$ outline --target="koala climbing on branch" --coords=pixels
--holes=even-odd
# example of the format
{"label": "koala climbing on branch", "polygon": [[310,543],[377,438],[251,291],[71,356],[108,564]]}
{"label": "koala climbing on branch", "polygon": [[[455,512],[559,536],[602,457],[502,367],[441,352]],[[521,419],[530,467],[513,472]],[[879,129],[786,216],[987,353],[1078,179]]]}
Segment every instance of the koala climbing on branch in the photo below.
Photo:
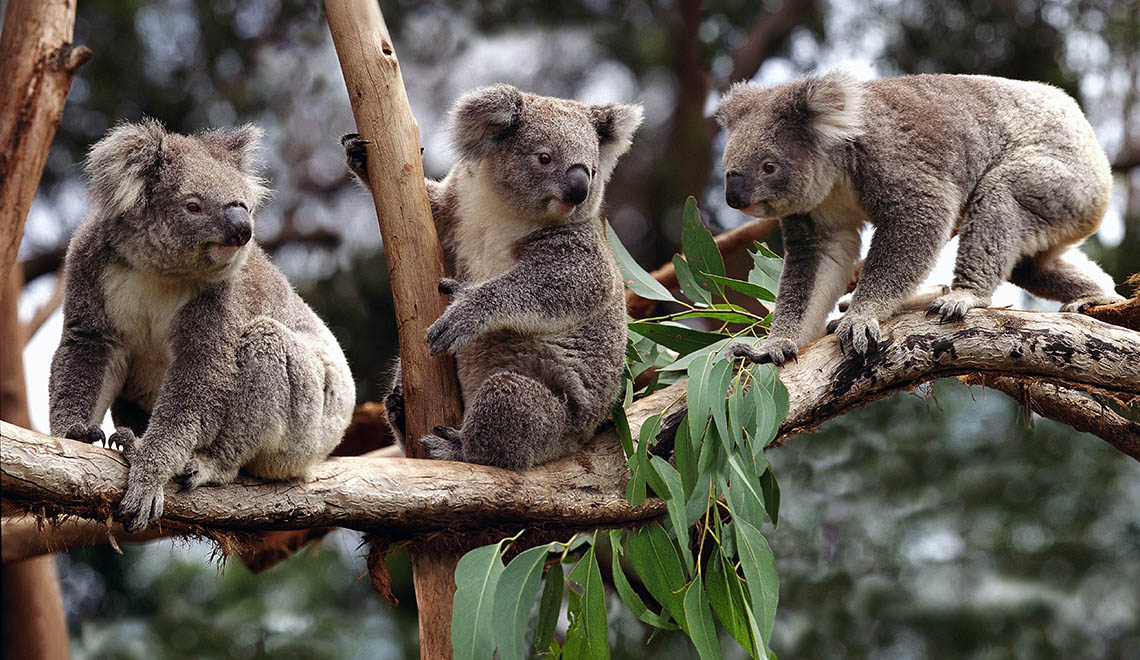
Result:
{"label": "koala climbing on branch", "polygon": [[324,459],[339,442],[351,418],[355,397],[354,383],[345,358],[333,335],[253,241],[253,213],[269,192],[253,171],[261,131],[251,125],[232,131],[209,131],[192,136],[169,133],[154,119],[135,124],[119,124],[92,148],[86,162],[92,211],[70,241],[65,261],[64,335],[52,361],[50,380],[50,419],[52,435],[93,442],[104,439],[99,424],[109,407],[117,429],[109,441],[120,446],[130,466],[126,492],[119,508],[129,530],[141,529],[163,513],[164,485],[173,477],[185,488],[233,482],[240,470],[271,480],[303,476],[309,466]]}
{"label": "koala climbing on branch", "polygon": [[[606,184],[641,122],[642,108],[634,105],[586,105],[569,100],[531,95],[504,84],[468,92],[450,112],[450,128],[460,159],[442,181],[427,181],[432,213],[452,278],[443,278],[438,289],[452,301],[426,333],[431,353],[454,352],[465,410],[462,428],[436,427],[435,434],[420,438],[431,458],[472,462],[520,470],[576,451],[607,416],[618,394],[626,343],[625,308],[622,279],[606,243],[601,208]],[[365,139],[353,134],[342,137],[349,167],[367,186]],[[399,373],[387,404],[396,437],[402,438],[403,405]]]}
{"label": "koala climbing on branch", "polygon": [[726,203],[752,216],[780,217],[786,252],[770,337],[756,349],[737,343],[731,353],[778,364],[794,358],[798,349],[822,335],[826,318],[850,279],[860,248],[860,228],[871,222],[875,232],[849,307],[834,328],[842,348],[865,355],[881,341],[879,323],[892,316],[928,273],[943,247],[956,232],[961,237],[951,291],[934,299],[928,311],[945,322],[960,321],[970,308],[989,306],[994,289],[1006,279],[1040,297],[1060,301],[1064,312],[1120,300],[1109,277],[1075,247],[1098,228],[1109,203],[1111,180],[1109,163],[1076,101],[1049,85],[982,76],[916,75],[861,82],[838,71],[769,88],[738,82],[720,103],[716,119],[729,132],[724,157]]}

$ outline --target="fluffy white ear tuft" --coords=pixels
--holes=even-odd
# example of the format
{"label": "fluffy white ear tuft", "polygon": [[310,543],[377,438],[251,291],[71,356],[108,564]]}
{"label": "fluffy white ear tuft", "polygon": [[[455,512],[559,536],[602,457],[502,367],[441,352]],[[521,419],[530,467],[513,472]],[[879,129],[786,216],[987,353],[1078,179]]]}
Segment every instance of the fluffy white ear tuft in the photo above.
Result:
{"label": "fluffy white ear tuft", "polygon": [[522,121],[524,97],[521,91],[511,85],[499,84],[468,92],[458,100],[450,112],[450,130],[455,145],[461,157],[478,162],[488,155],[495,144],[517,130]]}
{"label": "fluffy white ear tuft", "polygon": [[627,152],[631,145],[633,136],[642,123],[643,117],[643,108],[639,105],[606,104],[589,107],[589,113],[599,139],[600,160],[599,168],[603,182],[607,180],[616,165],[618,159]]}
{"label": "fluffy white ear tuft", "polygon": [[853,140],[863,134],[865,129],[863,115],[863,89],[861,84],[851,73],[836,71],[802,80],[797,104],[816,134],[826,145]]}
{"label": "fluffy white ear tuft", "polygon": [[720,100],[716,114],[716,120],[722,128],[729,129],[750,110],[755,107],[757,100],[764,95],[765,90],[757,85],[746,81],[740,81],[733,84]]}
{"label": "fluffy white ear tuft", "polygon": [[151,177],[156,176],[162,165],[163,145],[166,133],[161,123],[154,119],[147,118],[137,123],[120,123],[110,130],[105,137],[91,147],[85,162],[85,168],[89,178],[89,195],[93,204],[113,215],[120,215],[146,204],[146,188]]}

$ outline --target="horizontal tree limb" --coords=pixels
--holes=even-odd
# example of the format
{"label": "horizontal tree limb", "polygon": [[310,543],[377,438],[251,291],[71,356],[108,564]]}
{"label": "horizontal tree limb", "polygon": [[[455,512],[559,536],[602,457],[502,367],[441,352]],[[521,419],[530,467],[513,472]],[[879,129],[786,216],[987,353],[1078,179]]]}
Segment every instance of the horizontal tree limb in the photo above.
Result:
{"label": "horizontal tree limb", "polygon": [[[623,497],[628,476],[624,455],[613,429],[604,430],[583,451],[522,473],[471,464],[398,458],[335,458],[315,467],[306,481],[270,483],[248,480],[224,487],[205,487],[182,494],[168,487],[163,522],[227,531],[339,526],[370,532],[391,541],[415,541],[436,533],[477,534],[483,531],[529,527],[562,530],[638,525],[661,516],[665,505],[654,498],[634,508]],[[1030,378],[1073,389],[1105,393],[1130,403],[1140,399],[1140,333],[1101,322],[1083,315],[979,309],[970,311],[963,322],[941,325],[919,313],[904,313],[882,325],[883,343],[867,360],[841,353],[834,337],[825,337],[802,350],[799,360],[783,368],[780,375],[789,392],[790,411],[778,434],[778,443],[871,400],[940,377],[973,373]],[[0,481],[4,497],[41,507],[47,514],[63,513],[104,520],[112,515],[124,489],[127,467],[119,453],[68,440],[51,438],[5,423],[0,428],[2,461]],[[683,414],[684,381],[635,403],[628,412],[635,438],[646,417],[669,408]]]}

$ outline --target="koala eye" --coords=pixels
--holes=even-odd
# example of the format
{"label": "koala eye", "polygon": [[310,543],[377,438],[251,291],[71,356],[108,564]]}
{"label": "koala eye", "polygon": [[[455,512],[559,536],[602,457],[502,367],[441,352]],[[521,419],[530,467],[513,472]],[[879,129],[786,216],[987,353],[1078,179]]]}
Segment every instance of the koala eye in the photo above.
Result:
{"label": "koala eye", "polygon": [[769,161],[770,162],[766,162],[762,165],[762,169],[765,174],[773,174],[778,168],[777,164]]}
{"label": "koala eye", "polygon": [[185,203],[185,208],[188,212],[196,214],[202,212],[202,207],[197,203],[193,201]]}
{"label": "koala eye", "polygon": [[545,152],[538,154],[538,161],[543,165],[549,165],[552,161],[552,156],[548,153]]}

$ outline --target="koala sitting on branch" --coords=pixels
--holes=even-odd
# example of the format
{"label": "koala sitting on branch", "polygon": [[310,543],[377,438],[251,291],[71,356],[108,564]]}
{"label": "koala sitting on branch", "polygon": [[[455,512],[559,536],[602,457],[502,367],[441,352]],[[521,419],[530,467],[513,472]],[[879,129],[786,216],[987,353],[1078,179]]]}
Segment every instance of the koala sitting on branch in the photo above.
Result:
{"label": "koala sitting on branch", "polygon": [[163,487],[173,477],[186,488],[232,482],[241,470],[270,480],[301,477],[310,465],[322,461],[339,442],[351,418],[356,395],[346,359],[332,334],[252,240],[254,211],[269,192],[252,170],[261,130],[250,126],[231,131],[208,131],[191,137],[166,132],[157,121],[118,125],[92,148],[86,163],[92,212],[70,241],[65,264],[64,332],[51,366],[50,417],[52,435],[93,442],[104,439],[99,425],[109,406],[117,429],[109,441],[120,445],[130,466],[127,489],[119,508],[128,529],[139,530],[163,513]]}
{"label": "koala sitting on branch", "polygon": [[[606,184],[642,119],[641,107],[632,105],[586,105],[569,100],[531,95],[507,85],[496,85],[465,94],[450,112],[450,128],[460,159],[442,181],[427,181],[433,219],[453,278],[442,279],[438,289],[453,300],[426,332],[431,353],[454,352],[465,409],[462,429],[440,426],[420,440],[431,458],[464,461],[520,470],[569,454],[591,437],[617,398],[626,344],[625,306],[622,279],[606,243],[601,207]],[[367,186],[365,140],[354,133],[343,137],[349,167]],[[399,374],[386,404],[396,438],[403,438],[403,402]]]}
{"label": "koala sitting on branch", "polygon": [[1111,179],[1109,163],[1076,101],[1049,85],[982,76],[914,75],[860,83],[845,73],[831,73],[769,88],[738,82],[720,103],[716,119],[729,133],[723,158],[727,204],[756,217],[780,217],[786,251],[770,337],[757,348],[735,343],[730,352],[761,362],[783,363],[824,332],[826,318],[850,280],[860,249],[860,229],[869,221],[876,229],[849,307],[834,329],[841,347],[865,356],[880,340],[879,324],[894,314],[930,270],[943,247],[956,232],[960,238],[952,290],[934,300],[928,311],[945,322],[959,321],[970,308],[989,306],[994,289],[1006,279],[1040,297],[1060,301],[1064,312],[1120,300],[1109,277],[1075,247],[1098,228],[1110,201]]}

